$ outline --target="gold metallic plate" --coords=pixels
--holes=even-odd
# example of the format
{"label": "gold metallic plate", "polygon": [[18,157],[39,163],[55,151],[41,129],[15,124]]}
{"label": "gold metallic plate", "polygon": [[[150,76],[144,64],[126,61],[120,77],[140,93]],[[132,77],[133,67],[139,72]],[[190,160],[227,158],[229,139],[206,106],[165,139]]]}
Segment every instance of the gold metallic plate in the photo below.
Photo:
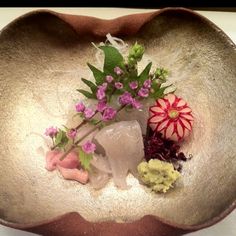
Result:
{"label": "gold metallic plate", "polygon": [[39,152],[44,140],[36,134],[42,134],[49,125],[60,125],[67,122],[72,113],[74,101],[79,99],[76,88],[84,86],[80,82],[81,77],[89,78],[89,72],[85,62],[95,63],[95,51],[90,42],[99,42],[96,38],[78,36],[70,26],[56,17],[46,13],[20,19],[9,26],[0,34],[0,201],[0,217],[5,221],[21,223],[31,223],[52,218],[68,212],[77,212],[90,221],[115,220],[119,222],[136,220],[147,214],[152,214],[176,223],[189,225],[202,223],[216,216],[234,202],[236,197],[236,145],[235,141],[236,115],[236,49],[216,29],[193,17],[191,21],[183,15],[165,13],[142,27],[137,35],[123,38],[130,44],[136,41],[145,45],[147,55],[153,60],[155,66],[163,66],[171,71],[170,79],[178,87],[177,94],[185,98],[193,109],[195,118],[194,130],[190,140],[183,145],[183,150],[188,154],[193,154],[193,159],[183,165],[183,175],[175,189],[164,195],[151,193],[146,187],[141,186],[135,178],[128,176],[128,183],[133,186],[129,191],[118,190],[112,182],[100,191],[93,190],[90,186],[64,180],[57,172],[48,172],[45,168],[45,159]]}

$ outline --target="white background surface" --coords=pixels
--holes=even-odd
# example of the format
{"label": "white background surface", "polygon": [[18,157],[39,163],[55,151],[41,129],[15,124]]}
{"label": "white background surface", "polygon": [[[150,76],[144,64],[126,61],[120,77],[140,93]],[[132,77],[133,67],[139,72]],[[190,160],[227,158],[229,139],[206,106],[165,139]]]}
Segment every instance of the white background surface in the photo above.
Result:
{"label": "white background surface", "polygon": [[[101,18],[105,18],[109,19],[124,15],[135,13],[148,12],[152,10],[130,9],[120,9],[118,8],[114,9],[92,8],[49,8],[49,9],[64,13],[84,15],[89,15]],[[236,43],[236,13],[228,12],[221,12],[199,11],[199,13],[210,19],[212,21],[218,26]],[[221,222],[211,227],[194,233],[188,234],[188,236],[236,236],[236,211],[233,212]],[[34,10],[37,8],[0,8],[0,29],[6,26],[6,25],[17,17],[32,10]],[[28,233],[21,231],[8,228],[0,225],[0,236],[25,236],[36,235],[34,234]]]}

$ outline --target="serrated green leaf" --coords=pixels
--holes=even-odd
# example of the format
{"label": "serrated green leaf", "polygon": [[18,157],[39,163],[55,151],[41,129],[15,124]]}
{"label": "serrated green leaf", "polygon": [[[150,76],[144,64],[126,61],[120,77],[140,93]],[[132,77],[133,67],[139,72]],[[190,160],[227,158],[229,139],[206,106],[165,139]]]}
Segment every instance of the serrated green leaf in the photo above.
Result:
{"label": "serrated green leaf", "polygon": [[90,168],[90,162],[93,158],[92,154],[88,154],[84,152],[80,147],[79,149],[79,159],[82,166],[85,170],[89,170]]}
{"label": "serrated green leaf", "polygon": [[87,63],[88,66],[92,72],[95,79],[96,85],[100,85],[104,82],[104,78],[105,76],[104,72],[101,71],[89,63]]}
{"label": "serrated green leaf", "polygon": [[66,134],[66,132],[60,129],[59,130],[59,131],[56,136],[55,139],[55,145],[60,148],[64,148],[67,144],[69,140]]}
{"label": "serrated green leaf", "polygon": [[77,89],[77,91],[84,95],[86,97],[90,99],[96,99],[96,95],[89,92],[85,90],[81,89]]}
{"label": "serrated green leaf", "polygon": [[102,46],[98,47],[104,52],[105,57],[104,61],[104,65],[103,69],[106,74],[114,74],[114,68],[117,66],[123,69],[124,65],[124,59],[120,52],[114,47],[112,46]]}
{"label": "serrated green leaf", "polygon": [[88,86],[93,94],[95,94],[97,90],[97,86],[92,82],[86,79],[82,78],[81,80]]}
{"label": "serrated green leaf", "polygon": [[165,89],[173,85],[169,85],[161,88],[160,88],[153,93],[149,95],[151,96],[149,97],[156,99],[164,97],[165,94],[164,93]]}
{"label": "serrated green leaf", "polygon": [[151,61],[144,69],[138,77],[138,81],[141,86],[143,84],[145,80],[147,80],[151,69],[152,63]]}

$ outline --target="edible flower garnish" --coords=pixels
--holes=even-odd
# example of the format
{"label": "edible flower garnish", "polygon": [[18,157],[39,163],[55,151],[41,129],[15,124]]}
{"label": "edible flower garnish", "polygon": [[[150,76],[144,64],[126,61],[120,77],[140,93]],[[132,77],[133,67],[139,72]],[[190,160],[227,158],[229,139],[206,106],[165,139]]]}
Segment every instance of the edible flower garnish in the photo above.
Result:
{"label": "edible flower garnish", "polygon": [[150,117],[148,121],[149,125],[153,131],[159,132],[163,134],[164,138],[169,139],[176,141],[180,141],[189,135],[192,129],[193,121],[193,117],[191,108],[188,105],[182,98],[180,98],[173,94],[169,94],[162,98],[158,99],[155,105],[150,107]]}

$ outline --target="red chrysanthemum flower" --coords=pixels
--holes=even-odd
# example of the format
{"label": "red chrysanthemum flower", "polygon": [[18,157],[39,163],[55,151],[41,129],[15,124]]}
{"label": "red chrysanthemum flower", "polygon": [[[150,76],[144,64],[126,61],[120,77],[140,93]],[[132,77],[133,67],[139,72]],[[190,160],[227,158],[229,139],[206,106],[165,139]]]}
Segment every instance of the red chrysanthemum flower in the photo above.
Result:
{"label": "red chrysanthemum flower", "polygon": [[156,100],[156,105],[150,107],[149,111],[150,115],[148,121],[149,125],[153,131],[162,133],[164,138],[176,141],[179,141],[184,138],[188,136],[192,129],[193,121],[193,117],[191,108],[188,105],[182,98],[179,98],[173,94],[168,94],[164,98]]}

